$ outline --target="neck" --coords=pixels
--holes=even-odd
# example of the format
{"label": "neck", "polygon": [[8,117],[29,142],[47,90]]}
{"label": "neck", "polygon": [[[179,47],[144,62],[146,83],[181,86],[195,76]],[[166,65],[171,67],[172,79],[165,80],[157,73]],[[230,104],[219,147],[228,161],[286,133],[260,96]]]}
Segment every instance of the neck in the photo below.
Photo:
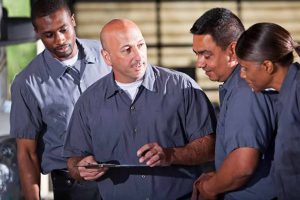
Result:
{"label": "neck", "polygon": [[276,91],[280,91],[281,88],[284,80],[288,72],[289,68],[290,67],[285,66],[281,66],[277,68],[278,70],[274,75],[272,80],[271,87],[275,89]]}

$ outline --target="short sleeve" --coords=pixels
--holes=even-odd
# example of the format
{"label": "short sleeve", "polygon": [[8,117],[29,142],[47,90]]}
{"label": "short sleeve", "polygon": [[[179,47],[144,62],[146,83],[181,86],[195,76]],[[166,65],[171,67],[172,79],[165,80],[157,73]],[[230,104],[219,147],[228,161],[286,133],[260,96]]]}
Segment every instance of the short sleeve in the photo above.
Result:
{"label": "short sleeve", "polygon": [[41,131],[42,127],[42,118],[40,110],[38,103],[33,94],[25,83],[21,83],[20,81],[15,80],[11,87],[11,94],[12,104],[10,116],[10,128],[11,126],[10,132],[11,136],[16,138],[37,139],[38,135]]}
{"label": "short sleeve", "polygon": [[186,130],[188,137],[190,141],[194,140],[200,137],[203,137],[212,133],[215,133],[216,123],[216,119],[214,110],[212,105],[209,100],[205,94],[195,82],[194,84],[192,79],[188,84],[188,87],[184,88],[185,106],[185,114]]}
{"label": "short sleeve", "polygon": [[274,130],[272,121],[273,117],[273,113],[271,105],[271,101],[268,96],[261,93],[253,93],[250,89],[246,88],[241,88],[240,90],[232,93],[231,99],[228,103],[227,108],[228,108],[224,124],[225,128],[225,132],[224,141],[226,149],[227,154],[237,148],[244,147],[248,147],[257,149],[261,152],[264,153],[267,149],[274,134]]}
{"label": "short sleeve", "polygon": [[88,123],[88,119],[87,119],[84,105],[82,101],[79,101],[83,98],[79,98],[78,102],[75,105],[75,106],[68,128],[67,133],[64,144],[63,151],[63,157],[84,156],[90,155],[92,152],[92,139],[90,133],[90,129]]}

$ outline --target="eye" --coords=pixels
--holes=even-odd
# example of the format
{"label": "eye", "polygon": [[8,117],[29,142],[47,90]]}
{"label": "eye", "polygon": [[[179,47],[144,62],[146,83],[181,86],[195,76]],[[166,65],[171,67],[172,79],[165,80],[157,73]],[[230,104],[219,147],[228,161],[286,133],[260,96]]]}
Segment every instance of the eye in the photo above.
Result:
{"label": "eye", "polygon": [[70,27],[68,26],[63,26],[62,28],[61,26],[60,32],[63,33],[68,32]]}
{"label": "eye", "polygon": [[131,50],[132,49],[128,47],[121,50],[121,52],[125,54],[130,54]]}
{"label": "eye", "polygon": [[139,45],[138,43],[138,47],[139,49],[143,47],[144,45],[144,43],[140,43]]}
{"label": "eye", "polygon": [[204,55],[205,60],[206,59],[210,59],[211,55]]}
{"label": "eye", "polygon": [[66,29],[61,29],[60,32],[62,33],[64,33],[68,30]]}
{"label": "eye", "polygon": [[45,33],[44,34],[43,33],[44,37],[48,38],[52,38],[54,34],[50,32]]}

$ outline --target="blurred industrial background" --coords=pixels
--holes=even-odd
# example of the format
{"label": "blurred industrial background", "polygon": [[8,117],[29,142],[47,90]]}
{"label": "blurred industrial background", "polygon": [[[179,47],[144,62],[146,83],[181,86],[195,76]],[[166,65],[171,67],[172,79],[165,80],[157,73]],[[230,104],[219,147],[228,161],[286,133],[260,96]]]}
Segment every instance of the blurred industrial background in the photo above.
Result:
{"label": "blurred industrial background", "polygon": [[[153,64],[175,69],[186,73],[196,80],[202,88],[207,94],[211,101],[218,105],[218,83],[214,83],[208,80],[201,70],[195,69],[194,64],[196,58],[192,50],[192,36],[189,32],[189,30],[195,20],[207,10],[214,7],[225,7],[230,9],[240,17],[246,28],[255,23],[260,22],[273,22],[281,25],[290,31],[295,40],[300,41],[300,1],[274,1],[252,0],[229,0],[225,1],[199,0],[148,0],[144,1],[138,0],[72,0],[71,4],[76,17],[77,27],[77,36],[83,38],[89,38],[98,39],[100,30],[104,24],[113,18],[128,18],[136,22],[142,30],[148,46],[149,61]],[[42,47],[36,38],[29,19],[31,6],[36,0],[0,0],[0,23],[1,27],[0,36],[0,200],[13,199],[21,199],[21,195],[18,181],[15,145],[13,140],[9,138],[9,124],[8,119],[10,107],[10,85],[15,75],[26,66]],[[42,176],[42,199],[52,199],[51,185],[47,176]]]}

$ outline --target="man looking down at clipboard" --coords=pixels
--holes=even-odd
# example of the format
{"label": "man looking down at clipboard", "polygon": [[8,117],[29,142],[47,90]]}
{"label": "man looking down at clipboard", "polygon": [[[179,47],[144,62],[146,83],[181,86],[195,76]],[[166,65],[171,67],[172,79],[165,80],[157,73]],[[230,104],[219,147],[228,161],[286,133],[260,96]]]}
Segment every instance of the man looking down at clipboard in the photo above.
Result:
{"label": "man looking down at clipboard", "polygon": [[[213,160],[215,139],[214,135],[215,127],[215,117],[213,108],[207,97],[194,80],[182,73],[148,64],[147,59],[147,48],[141,32],[135,23],[126,19],[114,19],[105,25],[100,34],[100,39],[103,46],[102,54],[107,64],[112,66],[113,72],[102,78],[83,94],[76,105],[73,113],[65,142],[63,154],[68,158],[68,168],[75,179],[96,180],[103,200],[122,199],[190,199],[194,180],[201,174],[201,164]],[[109,165],[93,165],[98,162],[117,164],[113,167]]]}

